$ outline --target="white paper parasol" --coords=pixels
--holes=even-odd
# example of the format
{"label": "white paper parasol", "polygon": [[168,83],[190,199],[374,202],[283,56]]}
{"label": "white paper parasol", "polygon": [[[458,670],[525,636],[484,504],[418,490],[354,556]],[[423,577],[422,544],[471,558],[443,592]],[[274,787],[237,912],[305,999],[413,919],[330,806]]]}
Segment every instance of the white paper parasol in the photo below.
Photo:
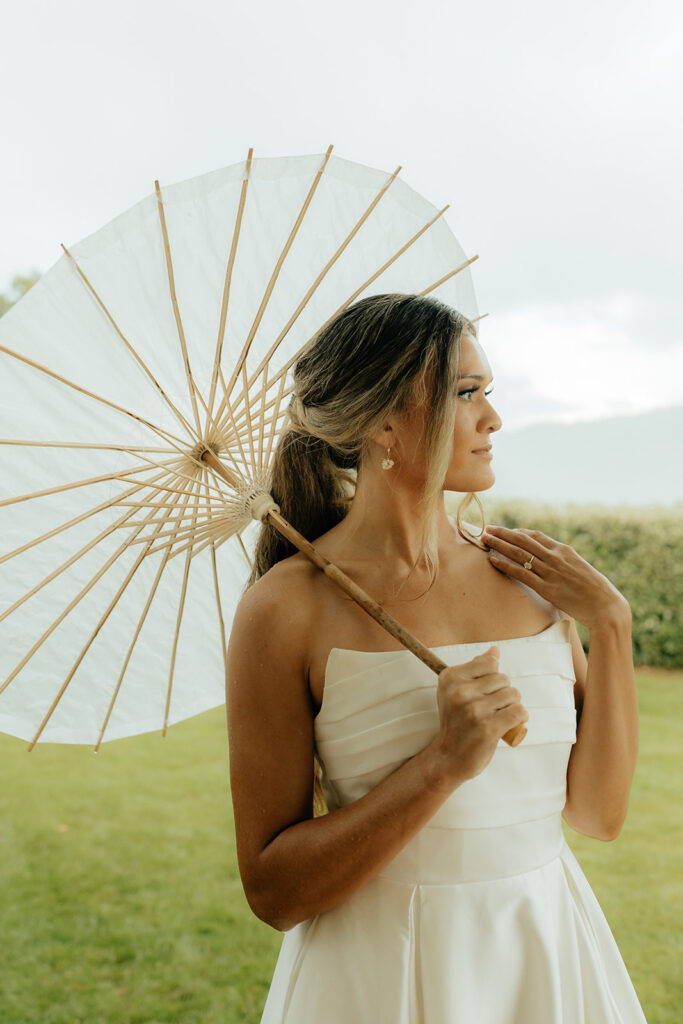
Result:
{"label": "white paper parasol", "polygon": [[[356,299],[380,292],[433,293],[472,319],[478,319],[469,263],[442,213],[393,174],[330,155],[252,159],[160,189],[161,187],[65,253],[0,321],[0,728],[25,740],[91,744],[166,727],[224,702],[226,638],[249,571],[259,517],[278,518],[268,492],[268,460],[285,421],[291,364],[324,323]],[[418,656],[428,649],[383,621]]]}

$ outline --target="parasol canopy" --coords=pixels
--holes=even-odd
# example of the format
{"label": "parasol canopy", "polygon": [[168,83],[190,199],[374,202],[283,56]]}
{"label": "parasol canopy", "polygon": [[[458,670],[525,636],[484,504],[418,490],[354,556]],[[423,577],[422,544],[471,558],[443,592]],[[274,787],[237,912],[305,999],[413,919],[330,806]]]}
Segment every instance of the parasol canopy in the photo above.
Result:
{"label": "parasol canopy", "polygon": [[393,174],[334,156],[331,146],[325,154],[254,159],[250,149],[246,161],[160,188],[69,249],[0,321],[0,730],[27,740],[92,744],[166,727],[225,702],[226,637],[248,576],[260,518],[278,509],[268,495],[268,462],[285,422],[293,362],[328,319],[360,298],[381,292],[434,294],[474,321],[478,316],[468,259],[439,209]]}

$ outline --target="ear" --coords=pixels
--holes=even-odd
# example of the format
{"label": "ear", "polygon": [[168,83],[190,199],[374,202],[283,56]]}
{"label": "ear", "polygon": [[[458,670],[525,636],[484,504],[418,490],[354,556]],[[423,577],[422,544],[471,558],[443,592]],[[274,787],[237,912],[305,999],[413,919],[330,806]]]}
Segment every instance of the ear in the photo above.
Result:
{"label": "ear", "polygon": [[384,428],[376,432],[370,439],[375,442],[384,449],[395,444],[396,436],[394,431],[391,425],[387,424]]}

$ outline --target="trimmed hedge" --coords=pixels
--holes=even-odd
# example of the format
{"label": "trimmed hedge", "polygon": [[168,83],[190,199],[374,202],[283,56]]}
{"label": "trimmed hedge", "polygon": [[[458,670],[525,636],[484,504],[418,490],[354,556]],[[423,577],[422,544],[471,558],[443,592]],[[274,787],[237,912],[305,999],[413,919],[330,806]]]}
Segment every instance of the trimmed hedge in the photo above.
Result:
{"label": "trimmed hedge", "polygon": [[[635,665],[683,668],[683,503],[667,506],[621,506],[587,505],[571,503],[561,506],[517,500],[485,500],[485,495],[479,495],[485,510],[487,523],[516,528],[536,529],[571,547],[611,581],[629,602],[633,617],[633,652]],[[473,502],[462,515],[465,520],[474,524],[478,518],[477,505]],[[581,623],[576,624],[584,649],[588,650],[588,631]],[[454,514],[459,500],[452,495],[446,501],[449,514]]]}

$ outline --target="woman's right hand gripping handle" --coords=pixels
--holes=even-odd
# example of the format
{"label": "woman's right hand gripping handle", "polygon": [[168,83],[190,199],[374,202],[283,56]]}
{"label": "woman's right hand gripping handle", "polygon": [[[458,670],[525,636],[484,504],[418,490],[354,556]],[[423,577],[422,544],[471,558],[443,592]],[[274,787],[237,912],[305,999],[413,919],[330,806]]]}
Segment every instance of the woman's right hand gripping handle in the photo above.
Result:
{"label": "woman's right hand gripping handle", "polygon": [[500,649],[494,644],[485,652],[464,663],[443,669],[438,676],[437,700],[440,719],[440,731],[433,743],[440,753],[445,776],[459,782],[472,778],[481,773],[492,758],[499,740],[513,727],[528,720],[528,713],[521,703],[521,692],[510,684],[510,677],[498,671]]}

